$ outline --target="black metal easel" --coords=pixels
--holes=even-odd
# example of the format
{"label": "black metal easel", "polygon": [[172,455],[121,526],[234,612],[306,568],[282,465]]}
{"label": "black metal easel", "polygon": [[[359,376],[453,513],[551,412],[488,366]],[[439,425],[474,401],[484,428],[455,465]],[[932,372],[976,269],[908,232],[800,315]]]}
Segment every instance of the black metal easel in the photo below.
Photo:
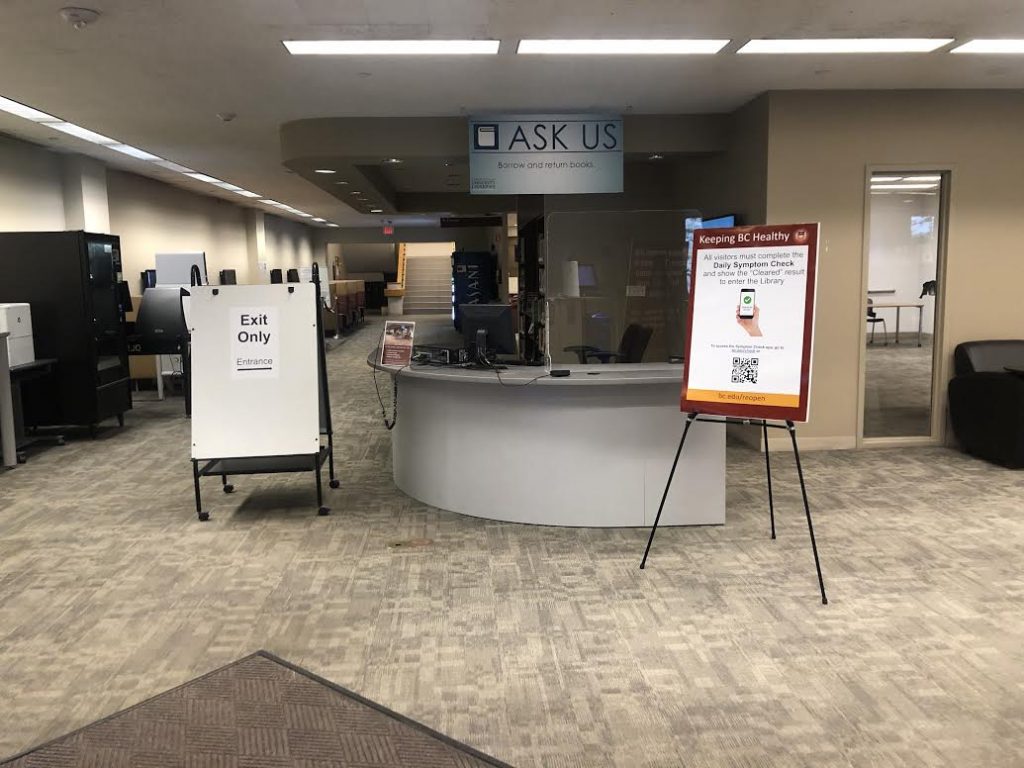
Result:
{"label": "black metal easel", "polygon": [[724,424],[756,425],[759,421],[762,427],[764,440],[772,540],[776,538],[770,454],[768,443],[768,428],[786,429],[791,437],[811,544],[822,601],[822,604],[828,604],[819,558],[797,441],[795,423],[787,420],[784,424],[769,424],[766,420],[754,420],[723,417],[717,418],[702,417],[698,412],[690,412],[688,416],[649,538],[640,567],[644,570],[684,444],[691,426],[696,421]]}

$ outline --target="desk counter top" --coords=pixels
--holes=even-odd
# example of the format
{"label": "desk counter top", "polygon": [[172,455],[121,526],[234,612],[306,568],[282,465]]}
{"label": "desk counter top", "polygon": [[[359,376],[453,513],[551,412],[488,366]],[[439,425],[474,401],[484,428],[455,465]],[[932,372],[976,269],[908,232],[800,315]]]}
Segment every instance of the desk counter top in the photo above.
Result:
{"label": "desk counter top", "polygon": [[483,370],[454,366],[413,365],[406,367],[387,366],[380,364],[374,351],[367,359],[368,365],[382,372],[397,376],[449,382],[456,384],[486,384],[511,387],[520,386],[623,386],[661,384],[671,384],[681,386],[683,368],[681,364],[660,364],[656,363],[637,365],[626,364],[558,366],[554,369],[570,370],[571,374],[566,377],[551,377],[548,370],[541,366],[511,366],[501,371]]}

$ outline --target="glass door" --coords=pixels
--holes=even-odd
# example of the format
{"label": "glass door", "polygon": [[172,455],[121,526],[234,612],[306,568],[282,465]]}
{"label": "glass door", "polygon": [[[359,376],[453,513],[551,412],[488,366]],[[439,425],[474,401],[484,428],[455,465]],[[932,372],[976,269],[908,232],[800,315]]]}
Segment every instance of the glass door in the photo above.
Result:
{"label": "glass door", "polygon": [[870,175],[869,233],[867,294],[863,305],[866,331],[863,438],[932,437],[933,428],[936,309],[943,289],[941,272],[944,225],[944,198],[949,176],[943,172],[880,172]]}
{"label": "glass door", "polygon": [[110,242],[86,241],[89,263],[89,285],[93,315],[94,337],[96,348],[96,377],[97,387],[123,380],[128,376],[128,363],[123,354],[124,344],[123,336],[124,330],[123,315],[118,287],[121,272],[120,255]]}

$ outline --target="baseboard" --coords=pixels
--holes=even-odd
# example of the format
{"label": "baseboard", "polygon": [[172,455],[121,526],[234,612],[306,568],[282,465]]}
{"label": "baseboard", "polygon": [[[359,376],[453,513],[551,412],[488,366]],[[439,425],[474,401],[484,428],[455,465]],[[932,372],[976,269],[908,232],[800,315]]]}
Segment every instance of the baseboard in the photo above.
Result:
{"label": "baseboard", "polygon": [[[857,448],[857,439],[853,436],[828,436],[816,437],[812,436],[806,437],[800,435],[798,425],[797,430],[798,443],[801,452],[810,451],[843,450],[851,450]],[[769,435],[769,446],[771,451],[779,451],[792,450],[792,443],[787,433]]]}

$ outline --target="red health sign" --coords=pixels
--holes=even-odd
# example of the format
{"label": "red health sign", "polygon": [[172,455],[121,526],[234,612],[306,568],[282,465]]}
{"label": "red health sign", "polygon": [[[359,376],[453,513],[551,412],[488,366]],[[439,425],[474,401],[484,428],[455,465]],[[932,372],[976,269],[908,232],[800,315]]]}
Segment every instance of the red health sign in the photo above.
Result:
{"label": "red health sign", "polygon": [[819,224],[793,224],[698,230],[694,234],[689,316],[681,410],[741,418],[804,421],[808,420]]}

